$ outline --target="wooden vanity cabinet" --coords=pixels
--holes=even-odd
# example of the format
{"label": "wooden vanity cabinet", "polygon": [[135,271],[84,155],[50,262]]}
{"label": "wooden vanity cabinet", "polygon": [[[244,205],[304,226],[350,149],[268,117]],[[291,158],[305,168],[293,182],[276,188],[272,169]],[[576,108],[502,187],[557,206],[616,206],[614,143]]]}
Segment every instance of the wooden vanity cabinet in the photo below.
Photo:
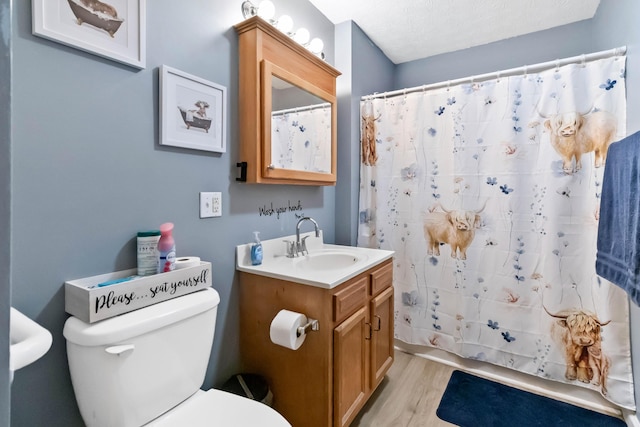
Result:
{"label": "wooden vanity cabinet", "polygon": [[[295,427],[349,426],[353,420],[382,380],[393,362],[393,308],[392,259],[388,259],[333,289],[327,289],[240,272],[240,342],[243,370],[264,376],[268,382],[274,395],[273,406]],[[301,312],[319,321],[320,331],[310,331],[300,349],[294,351],[274,344],[269,339],[270,322],[281,309]]]}

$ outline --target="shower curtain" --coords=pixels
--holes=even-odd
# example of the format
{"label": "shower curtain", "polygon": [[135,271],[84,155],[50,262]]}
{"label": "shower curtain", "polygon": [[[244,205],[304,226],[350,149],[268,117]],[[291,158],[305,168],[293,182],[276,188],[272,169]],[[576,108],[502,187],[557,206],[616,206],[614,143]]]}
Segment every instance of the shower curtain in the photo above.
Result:
{"label": "shower curtain", "polygon": [[595,261],[600,195],[607,145],[625,136],[625,56],[554,67],[543,72],[517,75],[430,90],[410,89],[407,93],[387,98],[376,95],[362,98],[361,169],[358,245],[394,250],[395,321],[396,338],[405,342],[439,348],[467,358],[480,360],[552,380],[597,390],[607,399],[624,408],[635,409],[630,354],[628,299],[621,289],[595,275]]}

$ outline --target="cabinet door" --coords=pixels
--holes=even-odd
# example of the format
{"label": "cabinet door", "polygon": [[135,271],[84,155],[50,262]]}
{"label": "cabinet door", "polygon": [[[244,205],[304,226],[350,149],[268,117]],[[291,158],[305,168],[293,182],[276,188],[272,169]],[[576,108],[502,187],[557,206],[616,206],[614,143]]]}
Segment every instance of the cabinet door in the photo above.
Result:
{"label": "cabinet door", "polygon": [[334,426],[348,426],[366,401],[368,364],[367,353],[367,341],[370,337],[370,331],[366,316],[368,311],[364,306],[334,329]]}
{"label": "cabinet door", "polygon": [[393,287],[389,287],[379,295],[371,300],[371,323],[373,331],[371,341],[371,380],[370,382],[372,391],[377,387],[392,364],[394,359],[394,348],[393,344],[394,336],[394,318]]}

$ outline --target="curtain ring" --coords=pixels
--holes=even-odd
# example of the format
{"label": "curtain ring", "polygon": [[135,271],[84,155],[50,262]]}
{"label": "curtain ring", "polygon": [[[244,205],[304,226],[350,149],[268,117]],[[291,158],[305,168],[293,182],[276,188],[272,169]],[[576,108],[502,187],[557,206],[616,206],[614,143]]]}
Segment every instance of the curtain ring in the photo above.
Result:
{"label": "curtain ring", "polygon": [[558,72],[560,67],[560,59],[556,59],[555,66],[555,71]]}
{"label": "curtain ring", "polygon": [[584,67],[586,66],[586,58],[585,54],[582,54],[581,57],[581,66]]}
{"label": "curtain ring", "polygon": [[528,74],[528,67],[526,64],[524,67],[524,77],[526,78]]}
{"label": "curtain ring", "polygon": [[496,82],[500,83],[498,82],[500,82],[501,72],[499,71],[495,74],[497,75]]}
{"label": "curtain ring", "polygon": [[446,89],[448,93],[450,90],[450,86],[451,82],[449,79],[447,82],[447,89]]}

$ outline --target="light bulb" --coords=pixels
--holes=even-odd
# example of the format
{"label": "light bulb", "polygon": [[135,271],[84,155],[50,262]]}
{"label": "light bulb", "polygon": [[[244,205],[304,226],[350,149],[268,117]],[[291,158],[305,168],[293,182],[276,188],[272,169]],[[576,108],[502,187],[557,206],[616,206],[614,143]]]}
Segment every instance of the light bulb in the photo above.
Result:
{"label": "light bulb", "polygon": [[258,9],[258,16],[268,21],[272,19],[274,17],[275,13],[275,8],[274,4],[270,1],[268,0],[264,0],[259,4]]}
{"label": "light bulb", "polygon": [[282,15],[278,20],[276,26],[280,31],[286,34],[290,33],[293,27],[293,21],[291,17],[287,15]]}
{"label": "light bulb", "polygon": [[311,40],[308,46],[308,48],[311,52],[315,54],[319,54],[323,49],[324,45],[323,41],[319,38],[316,37]]}
{"label": "light bulb", "polygon": [[309,31],[305,28],[299,28],[293,37],[296,42],[302,45],[306,44],[309,41],[310,35]]}

